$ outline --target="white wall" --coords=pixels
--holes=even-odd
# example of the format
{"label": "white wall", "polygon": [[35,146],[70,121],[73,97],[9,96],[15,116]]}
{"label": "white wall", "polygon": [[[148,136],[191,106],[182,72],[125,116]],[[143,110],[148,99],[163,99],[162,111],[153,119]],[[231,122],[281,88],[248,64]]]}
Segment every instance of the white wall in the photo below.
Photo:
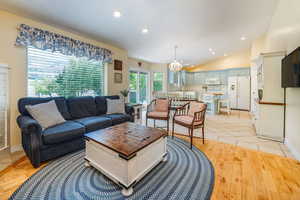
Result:
{"label": "white wall", "polygon": [[[264,47],[262,51],[268,52],[279,51],[287,51],[288,54],[300,45],[300,0],[280,0],[278,4],[277,8],[275,12],[268,32],[266,36]],[[286,122],[286,142],[288,146],[296,158],[300,161],[300,122],[299,124],[300,116],[300,88],[293,88],[295,89],[287,88],[287,99]]]}

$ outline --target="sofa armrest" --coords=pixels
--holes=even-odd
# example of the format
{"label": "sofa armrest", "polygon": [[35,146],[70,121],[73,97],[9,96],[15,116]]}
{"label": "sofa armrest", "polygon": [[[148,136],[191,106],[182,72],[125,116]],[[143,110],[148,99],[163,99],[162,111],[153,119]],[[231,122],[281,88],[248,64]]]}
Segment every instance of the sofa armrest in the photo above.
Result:
{"label": "sofa armrest", "polygon": [[36,168],[40,166],[41,159],[40,158],[40,152],[41,138],[42,128],[37,121],[32,118],[28,116],[24,116],[20,115],[22,116],[18,116],[17,121],[22,133],[22,137],[28,142],[24,142],[22,138],[23,147],[33,166]]}
{"label": "sofa armrest", "polygon": [[126,114],[130,115],[131,116],[135,115],[134,114],[134,107],[132,105],[126,104],[125,105],[125,110]]}
{"label": "sofa armrest", "polygon": [[19,117],[18,115],[17,122],[18,124],[23,133],[27,134],[31,134],[35,132],[36,133],[40,133],[42,132],[42,128],[38,122],[32,118],[28,116],[24,116],[20,115]]}

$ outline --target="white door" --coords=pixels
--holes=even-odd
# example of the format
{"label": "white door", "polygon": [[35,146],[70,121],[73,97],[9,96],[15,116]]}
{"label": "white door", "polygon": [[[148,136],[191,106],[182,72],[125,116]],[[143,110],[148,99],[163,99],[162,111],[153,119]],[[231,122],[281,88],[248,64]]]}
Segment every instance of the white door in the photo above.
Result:
{"label": "white door", "polygon": [[245,110],[249,110],[250,108],[250,77],[244,76],[240,76],[238,77],[237,78],[238,85],[237,96],[237,108],[240,109]]}
{"label": "white door", "polygon": [[230,103],[230,107],[234,109],[237,109],[238,108],[237,103],[237,77],[228,77],[228,95]]}
{"label": "white door", "polygon": [[149,73],[147,72],[138,71],[130,70],[129,75],[129,102],[134,104],[136,103],[145,104],[149,103],[148,101],[150,98],[149,92],[150,94],[149,79]]}

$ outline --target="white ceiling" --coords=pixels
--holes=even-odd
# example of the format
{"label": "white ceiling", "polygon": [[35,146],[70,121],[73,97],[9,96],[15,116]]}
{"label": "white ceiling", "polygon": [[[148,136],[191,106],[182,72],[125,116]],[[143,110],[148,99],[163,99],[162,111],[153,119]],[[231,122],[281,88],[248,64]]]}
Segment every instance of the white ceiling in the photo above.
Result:
{"label": "white ceiling", "polygon": [[[165,63],[169,62],[173,59],[174,45],[178,45],[178,58],[186,64],[193,64],[200,63],[221,56],[225,53],[229,54],[246,48],[250,48],[251,41],[266,32],[278,0],[84,0],[0,0],[0,8],[27,16],[48,23],[66,27],[80,33],[86,34],[101,41],[107,42],[128,50],[129,56],[152,62],[158,62]],[[117,10],[122,13],[122,17],[117,19],[113,17],[113,11]],[[141,30],[146,27],[150,30],[148,34],[142,34]],[[216,53],[214,56],[207,50],[211,47]],[[242,35],[248,38],[244,41],[239,40]]]}

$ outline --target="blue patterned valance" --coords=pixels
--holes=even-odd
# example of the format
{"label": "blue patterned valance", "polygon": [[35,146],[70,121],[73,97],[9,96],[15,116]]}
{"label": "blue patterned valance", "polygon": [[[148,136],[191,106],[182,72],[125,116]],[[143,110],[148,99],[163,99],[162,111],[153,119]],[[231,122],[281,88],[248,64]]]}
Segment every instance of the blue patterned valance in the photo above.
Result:
{"label": "blue patterned valance", "polygon": [[50,50],[53,52],[59,52],[65,55],[72,55],[78,57],[86,57],[97,61],[108,62],[112,62],[112,54],[110,50],[102,48],[86,43],[67,37],[54,33],[36,28],[34,28],[24,24],[21,24],[19,30],[19,35],[17,36],[16,43],[17,46],[33,46],[39,49],[46,50]]}

